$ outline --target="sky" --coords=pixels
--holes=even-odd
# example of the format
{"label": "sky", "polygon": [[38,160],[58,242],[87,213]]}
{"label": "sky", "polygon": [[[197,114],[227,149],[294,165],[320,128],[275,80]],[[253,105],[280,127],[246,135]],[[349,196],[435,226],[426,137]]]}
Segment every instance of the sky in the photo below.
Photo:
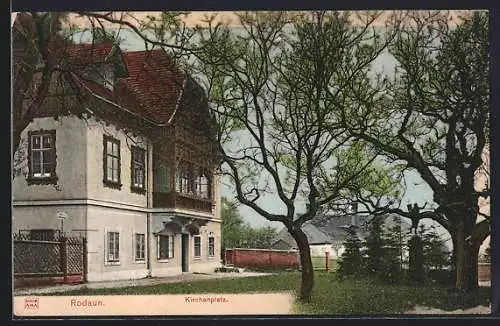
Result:
{"label": "sky", "polygon": [[[415,173],[409,172],[406,176],[406,182],[407,186],[406,193],[403,199],[403,205],[409,202],[413,203],[417,203],[421,205],[427,202],[432,202],[432,192],[428,185]],[[243,205],[239,205],[239,211],[244,220],[256,227],[269,225],[281,229],[282,223],[270,222],[251,209]],[[121,35],[124,39],[121,45],[122,50],[129,51],[140,50],[144,50],[144,42],[136,35],[130,31],[122,30]],[[379,57],[375,64],[377,70],[388,71],[392,71],[395,63],[394,60],[390,55],[385,54]],[[276,211],[276,198],[272,196],[264,196],[260,202],[262,208],[272,211]],[[224,197],[234,198],[235,195],[228,180],[223,180],[221,192]],[[207,13],[196,13],[188,19],[188,24],[193,25],[201,19]],[[430,225],[435,223],[428,220],[423,223]],[[87,37],[83,36],[79,41],[86,41]],[[225,15],[223,19],[230,19],[230,15]],[[144,12],[142,15],[146,15]],[[232,27],[237,28],[237,26]]]}

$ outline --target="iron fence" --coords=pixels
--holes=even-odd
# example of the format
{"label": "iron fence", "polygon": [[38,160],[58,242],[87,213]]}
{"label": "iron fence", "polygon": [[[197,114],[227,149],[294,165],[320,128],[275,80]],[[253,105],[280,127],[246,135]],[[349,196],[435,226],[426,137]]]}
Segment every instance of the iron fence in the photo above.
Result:
{"label": "iron fence", "polygon": [[69,236],[59,233],[47,238],[34,237],[29,233],[18,232],[13,234],[13,268],[14,276],[56,276],[79,275],[85,276],[86,268],[86,238],[79,236]]}

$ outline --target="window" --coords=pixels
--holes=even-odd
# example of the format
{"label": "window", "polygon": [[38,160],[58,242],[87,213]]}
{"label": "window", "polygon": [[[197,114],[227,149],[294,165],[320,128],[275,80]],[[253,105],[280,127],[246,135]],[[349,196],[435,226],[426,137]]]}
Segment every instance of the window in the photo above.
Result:
{"label": "window", "polygon": [[108,136],[104,136],[104,183],[109,186],[119,188],[121,187],[120,180],[120,141]]}
{"label": "window", "polygon": [[209,180],[206,175],[206,171],[203,169],[199,169],[198,175],[197,176],[195,180],[195,191],[198,196],[202,198],[207,199],[210,197],[209,188]]}
{"label": "window", "polygon": [[174,257],[174,236],[172,235],[159,235],[158,238],[158,259],[160,260],[172,258]]}
{"label": "window", "polygon": [[179,193],[188,193],[192,192],[190,173],[188,167],[184,165],[180,164],[178,168],[177,176],[176,181],[176,191]]}
{"label": "window", "polygon": [[157,165],[156,172],[156,191],[159,192],[164,192],[162,193],[168,192],[168,180],[167,167],[165,164],[161,163]]}
{"label": "window", "polygon": [[210,257],[214,257],[215,255],[215,240],[214,236],[212,232],[210,232],[208,236],[208,256]]}
{"label": "window", "polygon": [[55,169],[56,165],[55,138],[56,135],[55,130],[47,131],[41,130],[41,131],[28,132],[29,145],[28,143],[29,149],[28,157],[29,163],[29,178],[28,183],[30,184],[34,183],[38,184],[49,183],[55,183],[56,181]]}
{"label": "window", "polygon": [[145,235],[143,234],[136,234],[135,237],[135,260],[138,261],[144,261],[145,259]]}
{"label": "window", "polygon": [[193,237],[194,243],[194,257],[197,258],[201,257],[201,237],[198,235],[197,235]]}
{"label": "window", "polygon": [[131,147],[131,164],[132,172],[131,170],[132,182],[132,190],[138,190],[144,193],[145,187],[145,152],[143,149],[136,147]]}
{"label": "window", "polygon": [[106,257],[108,262],[118,262],[119,260],[119,233],[117,232],[107,232],[107,255]]}
{"label": "window", "polygon": [[55,230],[51,229],[32,229],[34,230],[30,230],[30,239],[33,240],[50,241],[54,241],[55,237]]}

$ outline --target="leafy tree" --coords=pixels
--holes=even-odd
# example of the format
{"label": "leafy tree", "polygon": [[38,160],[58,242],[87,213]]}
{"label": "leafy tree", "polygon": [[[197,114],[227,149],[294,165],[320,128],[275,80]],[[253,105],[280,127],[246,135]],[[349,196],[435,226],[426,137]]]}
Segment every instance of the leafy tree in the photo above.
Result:
{"label": "leafy tree", "polygon": [[13,116],[12,121],[13,151],[11,155],[15,154],[21,140],[21,133],[39,113],[49,91],[53,77],[59,68],[61,58],[53,54],[51,46],[55,45],[64,48],[68,40],[62,33],[62,23],[67,17],[67,13],[33,12],[35,13],[18,13],[12,27],[13,51]]}
{"label": "leafy tree", "polygon": [[[456,26],[450,27],[449,15],[441,12],[418,12],[408,13],[388,51],[397,62],[394,74],[371,90],[375,93],[382,94],[383,98],[365,105],[365,110],[346,111],[343,123],[352,136],[365,141],[383,152],[386,163],[400,167],[400,174],[394,174],[394,178],[401,178],[407,170],[416,171],[433,192],[433,204],[429,207],[409,206],[408,210],[398,207],[399,199],[379,205],[386,212],[394,212],[410,218],[431,218],[443,226],[451,234],[455,260],[455,288],[466,291],[477,288],[477,267],[479,247],[489,233],[489,216],[479,212],[478,201],[480,197],[487,198],[491,195],[488,183],[483,186],[475,184],[476,174],[485,161],[489,131],[490,100],[488,38],[488,13],[477,11],[458,20]],[[365,192],[362,201],[371,208],[379,204]],[[477,215],[482,215],[486,218],[478,223]]]}
{"label": "leafy tree", "polygon": [[277,237],[276,229],[269,226],[265,226],[267,227],[263,227],[255,228],[249,227],[248,233],[249,243],[251,244],[251,248],[262,249],[269,249],[274,242]]}
{"label": "leafy tree", "polygon": [[[369,67],[389,42],[371,26],[380,13],[317,12],[311,13],[259,12],[238,14],[237,22],[243,27],[235,30],[209,20],[207,28],[198,28],[201,50],[195,53],[220,128],[219,141],[223,173],[233,182],[238,201],[270,221],[282,222],[298,245],[302,269],[301,300],[310,300],[314,277],[308,241],[301,228],[304,222],[313,219],[321,208],[341,197],[348,188],[356,188],[376,155],[360,142],[354,144],[338,125],[340,106],[355,106],[349,95],[353,92],[364,92],[370,79]],[[274,211],[266,210],[260,203],[264,193],[276,199]],[[308,210],[297,214],[306,201]],[[352,20],[360,22],[362,26],[353,26]]]}
{"label": "leafy tree", "polygon": [[368,275],[379,278],[384,276],[385,265],[386,263],[385,259],[386,253],[386,244],[383,237],[383,229],[384,219],[375,217],[370,222],[368,228],[369,232],[364,244],[366,249],[363,253],[365,257],[365,265]]}
{"label": "leafy tree", "polygon": [[391,220],[386,222],[390,222],[389,226],[383,228],[383,237],[385,244],[385,270],[384,272],[386,281],[398,281],[402,275],[404,259],[404,251],[406,247],[406,236],[403,232],[402,227],[402,222],[400,217],[394,216]]}
{"label": "leafy tree", "polygon": [[365,271],[363,257],[361,251],[362,243],[357,234],[355,227],[351,227],[346,230],[347,235],[344,244],[343,243],[345,250],[342,254],[338,262],[338,268],[337,272],[340,278],[349,277],[358,277],[364,275]]}
{"label": "leafy tree", "polygon": [[229,248],[241,247],[242,235],[245,225],[244,221],[239,213],[237,204],[229,200],[225,196],[221,200],[221,217],[222,221],[221,225],[222,249]]}
{"label": "leafy tree", "polygon": [[387,245],[391,252],[392,257],[394,261],[398,261],[399,269],[401,271],[405,262],[405,257],[404,253],[407,248],[407,241],[408,235],[404,231],[402,225],[402,221],[401,217],[397,216],[393,216],[390,224],[385,230],[384,234]]}
{"label": "leafy tree", "polygon": [[254,228],[248,223],[246,223],[238,211],[238,206],[236,202],[231,201],[224,197],[221,199],[222,205],[221,215],[222,221],[222,245],[223,249],[228,248],[250,248],[263,249],[270,248],[277,236],[276,229],[269,226]]}
{"label": "leafy tree", "polygon": [[421,224],[419,232],[423,244],[423,248],[424,266],[426,270],[439,269],[443,269],[449,267],[450,263],[450,252],[445,243],[440,236],[437,231],[435,226],[427,227],[427,228],[422,225]]}

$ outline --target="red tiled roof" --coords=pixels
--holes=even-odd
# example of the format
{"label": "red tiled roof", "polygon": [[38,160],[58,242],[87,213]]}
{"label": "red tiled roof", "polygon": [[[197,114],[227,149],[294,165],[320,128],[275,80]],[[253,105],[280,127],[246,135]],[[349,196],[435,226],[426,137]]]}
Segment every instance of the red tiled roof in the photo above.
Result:
{"label": "red tiled roof", "polygon": [[125,52],[123,55],[129,76],[120,80],[120,84],[124,86],[134,97],[144,110],[144,115],[158,122],[166,122],[171,116],[176,108],[179,97],[183,88],[184,73],[176,66],[174,61],[161,49],[152,51]]}
{"label": "red tiled roof", "polygon": [[68,62],[72,64],[81,64],[96,63],[100,63],[104,62],[106,57],[112,50],[113,44],[109,43],[100,43],[96,44],[88,43],[84,43],[80,44],[72,44],[68,49]]}
{"label": "red tiled roof", "polygon": [[[173,115],[183,88],[184,74],[174,62],[164,51],[160,50],[127,52],[121,52],[128,73],[128,77],[120,79],[112,91],[97,83],[75,76],[75,78],[92,92],[129,110],[137,113],[158,123],[166,123]],[[104,58],[109,54],[112,48],[111,44],[79,44],[69,49],[70,61],[77,60],[77,62],[94,63],[104,62]]]}

